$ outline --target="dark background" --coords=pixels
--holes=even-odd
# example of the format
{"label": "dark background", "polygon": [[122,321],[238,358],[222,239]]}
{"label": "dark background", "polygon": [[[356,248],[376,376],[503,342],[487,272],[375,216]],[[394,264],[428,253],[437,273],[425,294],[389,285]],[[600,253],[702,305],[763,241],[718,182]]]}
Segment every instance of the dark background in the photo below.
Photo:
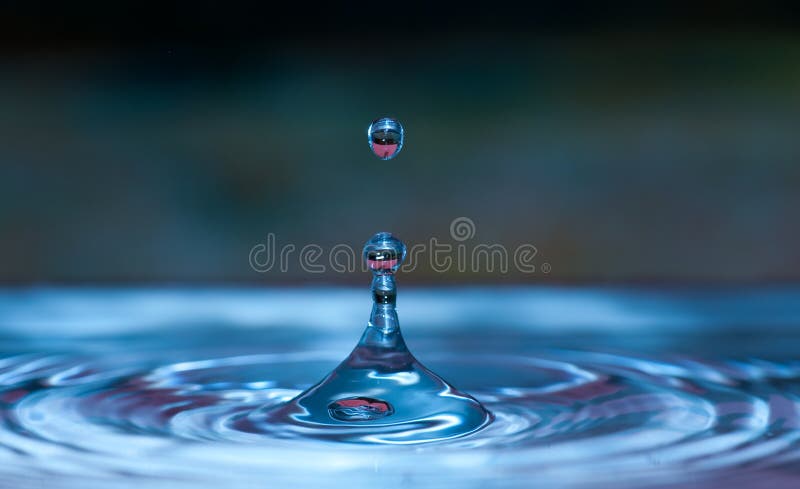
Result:
{"label": "dark background", "polygon": [[[4,2],[0,8],[0,281],[5,283],[208,282],[364,282],[364,274],[313,276],[293,266],[287,273],[255,273],[248,264],[249,250],[275,232],[280,243],[360,246],[375,230],[392,230],[412,245],[436,236],[447,242],[452,219],[469,216],[478,227],[473,243],[535,244],[550,274],[438,273],[423,265],[402,280],[431,283],[448,282],[676,281],[755,282],[800,279],[800,44],[795,13],[788,7],[722,2],[666,8],[624,3],[473,7],[376,3],[353,6],[281,5],[197,2],[153,5]],[[369,153],[364,132],[371,119],[394,114],[407,128],[406,146],[397,158],[384,164]]]}

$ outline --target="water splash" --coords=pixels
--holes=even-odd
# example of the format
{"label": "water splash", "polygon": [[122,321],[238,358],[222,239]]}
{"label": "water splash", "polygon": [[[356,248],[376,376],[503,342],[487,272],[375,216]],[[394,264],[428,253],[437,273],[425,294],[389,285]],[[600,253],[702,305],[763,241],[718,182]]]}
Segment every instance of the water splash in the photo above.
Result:
{"label": "water splash", "polygon": [[320,382],[285,404],[259,411],[237,421],[236,428],[253,433],[261,432],[283,437],[308,436],[343,442],[405,444],[438,441],[466,435],[485,427],[493,417],[477,400],[453,387],[421,364],[409,351],[402,336],[396,311],[395,275],[406,255],[406,246],[390,233],[382,232],[373,236],[364,247],[363,256],[373,275],[371,288],[373,304],[368,324],[359,342],[347,358]]}

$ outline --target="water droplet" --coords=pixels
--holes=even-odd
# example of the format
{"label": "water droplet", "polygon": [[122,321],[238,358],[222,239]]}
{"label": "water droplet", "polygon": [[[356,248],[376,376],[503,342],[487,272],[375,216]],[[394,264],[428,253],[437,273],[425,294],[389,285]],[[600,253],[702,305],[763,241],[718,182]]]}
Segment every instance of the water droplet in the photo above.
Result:
{"label": "water droplet", "polygon": [[394,158],[401,151],[404,141],[404,130],[400,122],[393,118],[385,117],[374,120],[368,129],[368,139],[370,147],[375,155],[384,160],[388,160]]}
{"label": "water droplet", "polygon": [[332,402],[328,407],[329,414],[334,418],[343,421],[368,421],[383,418],[394,413],[393,407],[387,402],[379,399],[375,399],[367,397],[349,397]]}
{"label": "water droplet", "polygon": [[381,232],[374,235],[366,244],[364,248],[364,257],[369,268],[378,273],[395,273],[406,256],[406,248],[404,244],[390,233],[386,232]]}

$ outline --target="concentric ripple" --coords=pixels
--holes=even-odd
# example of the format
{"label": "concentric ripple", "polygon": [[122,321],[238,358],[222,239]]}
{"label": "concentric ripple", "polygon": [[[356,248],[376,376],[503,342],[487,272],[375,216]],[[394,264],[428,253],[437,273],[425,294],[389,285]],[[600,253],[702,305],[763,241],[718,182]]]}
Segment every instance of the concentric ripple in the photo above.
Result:
{"label": "concentric ripple", "polygon": [[286,438],[272,426],[241,422],[261,410],[284,403],[306,388],[314,372],[324,372],[340,358],[336,353],[311,352],[227,356],[169,363],[156,356],[136,359],[62,355],[25,355],[0,358],[0,486],[39,487],[46,477],[48,487],[120,487],[141,479],[151,487],[214,487],[223,480],[228,487],[249,487],[253,480],[313,483],[336,475],[366,481],[378,470],[384,479],[402,482],[424,477],[428,486],[478,485],[482,479],[522,488],[534,476],[539,483],[569,483],[579,488],[613,482],[616,487],[714,481],[732,488],[754,471],[773,474],[776,483],[793,480],[800,436],[798,392],[800,364],[756,361],[711,363],[688,359],[667,361],[626,355],[575,351],[551,351],[534,356],[484,355],[432,355],[426,357],[445,378],[453,378],[494,413],[493,423],[473,435],[444,442],[402,447],[344,445],[309,429]]}

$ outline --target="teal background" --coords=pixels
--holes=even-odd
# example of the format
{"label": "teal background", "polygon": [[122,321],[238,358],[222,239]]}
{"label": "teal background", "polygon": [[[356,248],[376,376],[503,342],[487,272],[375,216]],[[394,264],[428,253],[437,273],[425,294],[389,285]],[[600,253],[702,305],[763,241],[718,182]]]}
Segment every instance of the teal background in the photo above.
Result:
{"label": "teal background", "polygon": [[[301,11],[283,21],[262,10],[203,7],[156,16],[148,9],[110,16],[87,7],[75,12],[41,11],[20,5],[7,13],[0,59],[0,281],[7,283],[204,282],[349,283],[364,281],[362,273],[310,275],[296,266],[285,272],[255,273],[248,264],[249,250],[274,232],[280,244],[348,244],[357,248],[377,230],[392,230],[410,245],[435,237],[448,241],[450,221],[462,215],[475,221],[477,235],[468,243],[535,244],[550,274],[437,273],[423,262],[404,282],[753,281],[796,280],[800,275],[800,137],[800,40],[786,12],[765,8],[719,13],[710,7],[670,14],[648,9],[550,9],[512,13],[460,12],[452,23],[436,24],[446,12],[406,11],[383,28],[369,23],[370,14],[338,9],[304,24]],[[370,154],[364,133],[371,120],[382,115],[395,115],[406,127],[406,145],[397,158],[385,164]]]}

